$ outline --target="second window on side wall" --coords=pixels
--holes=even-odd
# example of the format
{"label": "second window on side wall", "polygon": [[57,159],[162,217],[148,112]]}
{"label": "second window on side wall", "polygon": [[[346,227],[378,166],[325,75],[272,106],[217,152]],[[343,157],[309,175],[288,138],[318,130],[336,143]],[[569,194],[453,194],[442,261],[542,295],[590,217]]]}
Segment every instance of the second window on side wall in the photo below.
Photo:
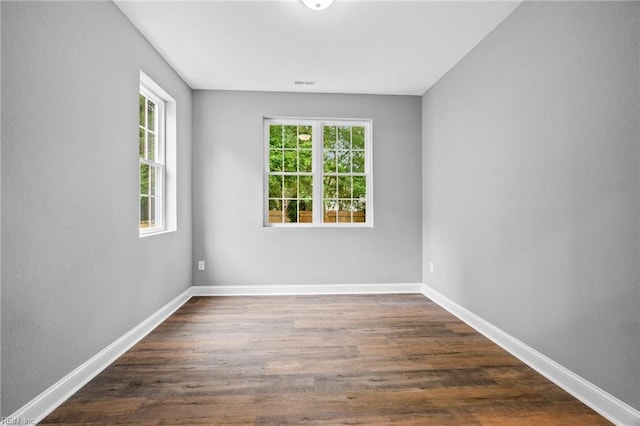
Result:
{"label": "second window on side wall", "polygon": [[371,226],[373,222],[372,214],[371,149],[371,120],[321,120],[265,119],[265,226]]}

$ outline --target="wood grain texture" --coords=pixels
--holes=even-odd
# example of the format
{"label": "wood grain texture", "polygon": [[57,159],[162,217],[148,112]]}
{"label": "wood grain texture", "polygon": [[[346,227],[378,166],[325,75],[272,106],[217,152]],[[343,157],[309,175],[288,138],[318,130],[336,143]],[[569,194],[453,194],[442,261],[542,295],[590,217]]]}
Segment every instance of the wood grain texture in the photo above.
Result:
{"label": "wood grain texture", "polygon": [[342,295],[338,296],[246,297],[194,297],[155,330],[48,416],[41,424],[177,425],[186,424],[228,425],[432,425],[590,425],[609,424],[606,420],[422,295]]}

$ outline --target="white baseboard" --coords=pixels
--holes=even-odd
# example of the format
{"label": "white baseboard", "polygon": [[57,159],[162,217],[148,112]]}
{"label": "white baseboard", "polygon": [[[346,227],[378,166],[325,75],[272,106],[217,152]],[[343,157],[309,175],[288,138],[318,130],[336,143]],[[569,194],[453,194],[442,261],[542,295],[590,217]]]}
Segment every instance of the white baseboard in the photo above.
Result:
{"label": "white baseboard", "polygon": [[56,408],[154,329],[193,296],[241,296],[264,295],[311,295],[344,294],[360,294],[421,293],[422,283],[400,283],[398,284],[355,284],[333,285],[293,285],[271,286],[192,286],[90,359],[75,369],[11,415],[2,418],[1,425],[20,424],[34,424],[41,421]]}
{"label": "white baseboard", "polygon": [[463,321],[557,385],[607,419],[617,425],[634,426],[640,426],[640,412],[569,370],[490,323],[453,301],[427,285],[423,285],[423,294],[430,299]]}
{"label": "white baseboard", "polygon": [[173,313],[191,297],[191,288],[189,288],[115,341],[64,377],[10,416],[3,418],[2,424],[35,424],[39,422],[113,362],[143,338]]}
{"label": "white baseboard", "polygon": [[263,285],[241,286],[230,285],[212,286],[191,286],[193,296],[256,296],[311,295],[352,294],[377,294],[412,293],[420,294],[422,291],[422,283],[395,283],[393,284],[352,284],[298,285]]}
{"label": "white baseboard", "polygon": [[615,424],[629,426],[640,426],[640,412],[565,368],[449,299],[430,287],[419,283],[400,283],[396,284],[373,284],[262,286],[192,286],[142,322],[8,417],[3,417],[1,425],[18,424],[33,424],[40,421],[150,332],[193,296],[228,296],[368,294],[421,293],[527,364],[575,397]]}

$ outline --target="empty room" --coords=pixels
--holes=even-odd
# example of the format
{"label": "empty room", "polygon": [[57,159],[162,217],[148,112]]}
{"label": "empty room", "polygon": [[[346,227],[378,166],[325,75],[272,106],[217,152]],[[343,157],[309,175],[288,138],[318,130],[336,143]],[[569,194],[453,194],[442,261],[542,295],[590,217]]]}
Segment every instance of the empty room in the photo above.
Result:
{"label": "empty room", "polygon": [[0,1],[1,44],[0,255],[0,413],[2,424],[293,425],[307,424],[488,425],[640,425],[640,1],[392,1],[388,0]]}

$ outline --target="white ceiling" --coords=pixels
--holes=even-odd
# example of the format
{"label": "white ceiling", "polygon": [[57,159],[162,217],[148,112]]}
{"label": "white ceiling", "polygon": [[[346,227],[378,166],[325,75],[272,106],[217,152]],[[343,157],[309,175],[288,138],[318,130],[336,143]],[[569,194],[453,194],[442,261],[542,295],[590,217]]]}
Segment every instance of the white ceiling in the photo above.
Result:
{"label": "white ceiling", "polygon": [[[204,89],[421,95],[449,70],[519,5],[521,1],[379,1],[337,0],[325,11],[311,11],[299,0],[223,1],[139,1],[115,0],[116,4],[147,39],[193,89]],[[313,81],[314,85],[295,85],[294,81]]]}

